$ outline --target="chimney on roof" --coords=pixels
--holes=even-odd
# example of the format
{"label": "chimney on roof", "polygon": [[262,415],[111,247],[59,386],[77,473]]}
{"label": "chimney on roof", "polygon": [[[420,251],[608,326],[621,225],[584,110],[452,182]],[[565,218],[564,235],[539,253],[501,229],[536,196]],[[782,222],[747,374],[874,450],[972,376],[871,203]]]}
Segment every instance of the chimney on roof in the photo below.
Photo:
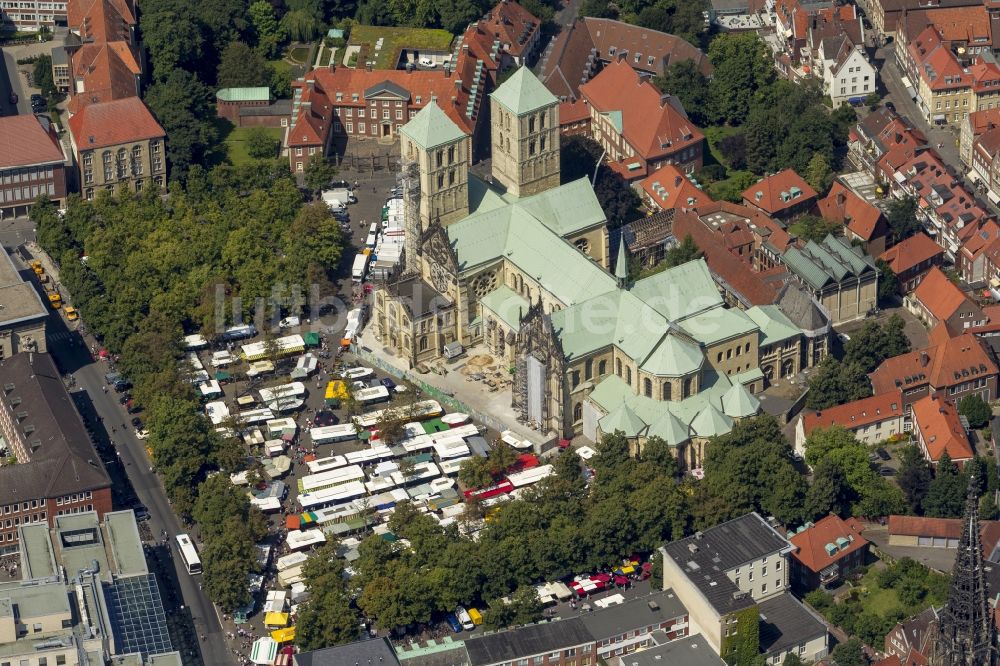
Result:
{"label": "chimney on roof", "polygon": [[678,175],[679,176],[675,176],[675,187],[679,187],[680,186],[683,179],[682,177]]}
{"label": "chimney on roof", "polygon": [[844,192],[838,192],[836,196],[836,201],[838,206],[843,206],[846,202],[846,196]]}
{"label": "chimney on roof", "polygon": [[458,106],[458,100],[457,96],[453,95],[452,95],[451,99],[453,107],[454,106]]}
{"label": "chimney on roof", "polygon": [[920,356],[920,363],[921,367],[926,367],[929,362],[929,356],[926,351],[921,351]]}
{"label": "chimney on roof", "polygon": [[311,92],[315,90],[315,80],[313,79],[307,79],[306,81],[306,85],[309,91]]}

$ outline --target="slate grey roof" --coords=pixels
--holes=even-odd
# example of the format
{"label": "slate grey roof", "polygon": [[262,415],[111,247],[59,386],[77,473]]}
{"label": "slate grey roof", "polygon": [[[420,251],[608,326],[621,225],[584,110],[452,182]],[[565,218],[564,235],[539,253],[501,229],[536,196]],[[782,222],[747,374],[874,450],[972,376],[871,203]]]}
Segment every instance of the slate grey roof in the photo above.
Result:
{"label": "slate grey roof", "polygon": [[[653,625],[658,625],[662,622],[687,615],[687,610],[670,588],[653,594],[635,598],[619,604],[584,615],[580,618],[595,640],[601,640]],[[651,601],[658,607],[654,610],[649,605]]]}
{"label": "slate grey roof", "polygon": [[633,653],[622,658],[631,666],[667,666],[671,665],[696,666],[724,666],[725,662],[716,654],[700,634],[669,642],[665,644]]}
{"label": "slate grey roof", "polygon": [[465,644],[471,666],[484,666],[524,658],[593,642],[593,638],[580,618],[572,618],[558,621],[526,626],[518,629],[479,636],[466,640]]}
{"label": "slate grey roof", "polygon": [[29,451],[29,461],[15,465],[0,467],[0,504],[39,498],[53,498],[88,490],[93,491],[110,486],[110,480],[71,398],[51,357],[41,353],[19,353],[0,362],[0,383],[3,387],[0,409],[10,414],[10,418],[22,432]]}
{"label": "slate grey roof", "polygon": [[370,664],[378,666],[400,666],[399,662],[392,647],[387,638],[379,638],[370,640],[364,640],[344,645],[296,654],[293,658],[293,666],[353,666],[357,664],[364,666]]}
{"label": "slate grey roof", "polygon": [[809,294],[797,284],[788,283],[779,291],[777,303],[780,310],[796,325],[805,331],[817,331],[829,326],[829,318],[813,300]]}
{"label": "slate grey roof", "polygon": [[754,606],[754,601],[750,595],[742,592],[727,576],[726,572],[769,555],[792,549],[790,543],[767,524],[759,514],[753,512],[710,528],[701,533],[666,544],[663,548],[666,554],[671,557],[720,614],[726,614]]}
{"label": "slate grey roof", "polygon": [[785,651],[792,647],[815,639],[820,636],[826,636],[827,630],[824,623],[790,594],[787,592],[759,603],[760,619],[760,649],[763,654],[770,655]]}
{"label": "slate grey roof", "polygon": [[367,99],[387,93],[394,95],[404,100],[410,99],[410,93],[403,87],[389,80],[385,80],[366,89],[363,94],[364,98]]}

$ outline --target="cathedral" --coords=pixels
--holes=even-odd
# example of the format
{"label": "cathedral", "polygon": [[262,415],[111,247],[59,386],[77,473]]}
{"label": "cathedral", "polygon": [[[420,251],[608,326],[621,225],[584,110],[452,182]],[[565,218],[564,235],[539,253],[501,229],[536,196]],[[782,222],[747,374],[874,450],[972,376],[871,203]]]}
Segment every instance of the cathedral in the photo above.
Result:
{"label": "cathedral", "polygon": [[779,365],[790,374],[814,364],[801,329],[776,305],[728,309],[704,261],[698,260],[637,280],[630,273],[623,243],[613,249],[606,216],[587,178],[560,184],[559,102],[527,68],[520,68],[490,96],[491,175],[483,180],[470,173],[471,139],[435,104],[429,104],[400,130],[402,162],[411,184],[403,188],[409,220],[403,271],[375,285],[372,327],[382,346],[415,368],[440,360],[446,347],[456,342],[476,353],[490,353],[513,374],[511,403],[517,415],[545,436],[598,438],[604,433],[623,431],[637,452],[648,437],[660,436],[674,446],[683,465],[699,468],[706,439],[729,431],[735,421],[759,413],[757,394],[765,388],[764,364]]}

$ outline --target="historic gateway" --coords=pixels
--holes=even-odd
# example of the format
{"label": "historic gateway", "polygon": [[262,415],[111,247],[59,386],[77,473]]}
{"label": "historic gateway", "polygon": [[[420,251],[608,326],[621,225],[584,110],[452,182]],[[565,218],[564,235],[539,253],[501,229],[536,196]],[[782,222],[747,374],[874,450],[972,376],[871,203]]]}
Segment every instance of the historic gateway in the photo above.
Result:
{"label": "historic gateway", "polygon": [[623,244],[618,242],[614,265],[606,217],[587,178],[560,185],[558,101],[527,68],[521,68],[491,96],[492,176],[487,183],[468,172],[471,139],[435,105],[428,105],[400,131],[403,167],[410,175],[407,199],[414,243],[408,245],[404,271],[375,287],[374,332],[383,346],[415,367],[441,358],[446,346],[453,343],[492,354],[514,373],[512,404],[518,414],[543,433],[565,437],[623,431],[637,452],[648,437],[660,436],[672,444],[687,467],[701,466],[703,442],[713,435],[728,432],[735,420],[758,413],[759,403],[753,394],[766,387],[762,364],[784,363],[792,373],[812,364],[800,330],[778,306],[753,307],[745,311],[727,308],[703,260],[694,261],[633,282]]}

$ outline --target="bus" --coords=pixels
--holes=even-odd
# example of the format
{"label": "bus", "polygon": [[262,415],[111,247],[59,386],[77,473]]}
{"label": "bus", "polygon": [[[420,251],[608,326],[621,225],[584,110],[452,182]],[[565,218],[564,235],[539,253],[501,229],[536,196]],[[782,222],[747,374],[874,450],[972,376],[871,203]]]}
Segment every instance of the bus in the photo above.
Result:
{"label": "bus", "polygon": [[176,539],[178,550],[189,574],[194,575],[202,573],[202,565],[195,546],[188,534],[178,534]]}
{"label": "bus", "polygon": [[[404,413],[407,417],[413,421],[419,421],[440,416],[443,412],[440,404],[434,400],[417,401],[411,405],[399,408],[400,413]],[[378,410],[372,412],[366,413],[357,418],[357,422],[361,427],[366,428],[375,426],[382,418],[384,410]]]}
{"label": "bus", "polygon": [[345,423],[337,425],[314,427],[310,429],[309,433],[314,444],[319,445],[338,442],[350,441],[358,439],[358,428],[352,423]]}

